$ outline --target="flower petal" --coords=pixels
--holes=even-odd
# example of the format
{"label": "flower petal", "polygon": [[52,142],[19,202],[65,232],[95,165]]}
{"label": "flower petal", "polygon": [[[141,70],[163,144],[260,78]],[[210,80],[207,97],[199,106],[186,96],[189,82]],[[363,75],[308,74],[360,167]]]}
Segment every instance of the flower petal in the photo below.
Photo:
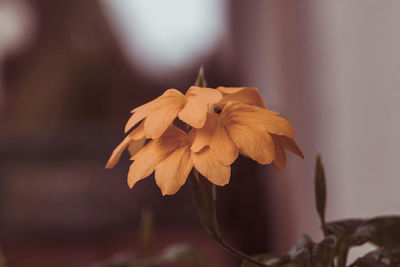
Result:
{"label": "flower petal", "polygon": [[273,164],[277,169],[281,170],[285,168],[286,162],[286,154],[282,146],[279,144],[278,137],[277,135],[271,135],[275,145],[275,159],[273,160]]}
{"label": "flower petal", "polygon": [[215,89],[211,88],[207,88],[195,86],[191,86],[185,95],[188,99],[195,97],[199,97],[203,99],[203,101],[207,103],[208,104],[215,104],[221,101],[222,99],[222,94],[218,91]]}
{"label": "flower petal", "polygon": [[195,152],[198,152],[206,146],[211,144],[211,138],[213,135],[218,121],[217,119],[218,115],[214,113],[208,113],[206,122],[203,128],[198,129],[194,129],[194,133],[195,137],[193,142],[191,146],[191,150]]}
{"label": "flower petal", "polygon": [[127,136],[125,138],[114,150],[111,155],[109,160],[105,168],[110,169],[114,167],[118,162],[124,150],[127,148],[132,156],[138,152],[143,146],[145,141],[143,129],[143,123],[142,123],[136,128]]}
{"label": "flower petal", "polygon": [[211,182],[217,185],[222,186],[228,184],[230,179],[230,166],[226,166],[220,163],[216,158],[210,147],[206,147],[197,153],[192,151],[191,156],[192,161],[195,168],[198,171]]}
{"label": "flower petal", "polygon": [[277,116],[277,113],[269,110],[249,105],[236,102],[228,102],[225,106],[220,115],[221,120],[228,124],[232,122],[238,124],[247,125],[249,128],[256,129],[275,134],[280,135],[284,135],[293,138],[296,136],[292,127],[288,121],[282,118]]}
{"label": "flower petal", "polygon": [[135,140],[139,140],[144,138],[145,137],[144,132],[144,122],[141,123],[137,126],[139,127],[137,127],[128,135],[132,138],[131,139]]}
{"label": "flower petal", "polygon": [[142,138],[138,140],[134,140],[128,145],[127,149],[131,156],[131,157],[135,155],[136,153],[142,149],[145,143],[146,139],[146,138],[142,137],[144,138]]}
{"label": "flower petal", "polygon": [[302,158],[304,158],[304,157],[303,153],[294,140],[294,139],[279,135],[271,135],[276,143],[281,147],[288,150]]}
{"label": "flower petal", "polygon": [[128,146],[131,141],[130,137],[128,135],[113,151],[105,167],[106,169],[110,169],[114,167],[118,162],[123,152]]}
{"label": "flower petal", "polygon": [[241,153],[251,158],[261,164],[267,164],[271,163],[275,156],[275,150],[273,141],[270,135],[264,132],[260,131],[256,129],[252,129],[245,125],[233,124],[228,127],[227,130],[233,141],[239,148]]}
{"label": "flower petal", "polygon": [[154,139],[160,137],[176,118],[179,112],[183,107],[182,98],[169,98],[168,101],[163,101],[163,105],[158,108],[148,115],[144,122],[144,132],[146,137]]}
{"label": "flower petal", "polygon": [[208,105],[213,104],[218,102],[222,99],[222,95],[217,90],[209,88],[205,88],[192,86],[186,93],[187,102],[183,108],[178,115],[180,119],[191,126],[195,128],[201,128],[205,125],[208,109]]}
{"label": "flower petal", "polygon": [[217,90],[221,92],[223,94],[223,98],[216,106],[220,108],[223,108],[227,102],[232,101],[237,101],[246,104],[257,106],[264,108],[266,108],[266,106],[262,98],[258,92],[259,91],[255,88],[243,87],[217,87]]}
{"label": "flower petal", "polygon": [[155,180],[163,195],[171,195],[176,193],[186,181],[187,177],[191,170],[193,166],[193,164],[190,158],[190,150],[188,146],[184,146],[179,148],[176,150],[164,160],[156,166],[155,171]]}
{"label": "flower petal", "polygon": [[140,121],[142,120],[150,114],[151,114],[156,110],[157,110],[162,106],[169,102],[171,98],[174,99],[181,97],[184,95],[177,90],[175,89],[167,89],[162,95],[155,99],[143,105],[136,108],[131,111],[132,115],[128,121],[125,127],[125,132],[127,132],[136,124]]}
{"label": "flower petal", "polygon": [[128,185],[132,188],[135,183],[140,180],[150,175],[158,164],[165,159],[174,151],[180,146],[181,142],[181,137],[187,134],[186,133],[174,126],[170,126],[160,138],[155,139],[151,141],[130,159],[135,161],[131,165],[128,175]]}
{"label": "flower petal", "polygon": [[231,165],[235,161],[239,154],[239,150],[235,143],[234,143],[223,125],[218,121],[215,126],[215,130],[211,138],[210,147],[214,153],[218,161],[226,166]]}

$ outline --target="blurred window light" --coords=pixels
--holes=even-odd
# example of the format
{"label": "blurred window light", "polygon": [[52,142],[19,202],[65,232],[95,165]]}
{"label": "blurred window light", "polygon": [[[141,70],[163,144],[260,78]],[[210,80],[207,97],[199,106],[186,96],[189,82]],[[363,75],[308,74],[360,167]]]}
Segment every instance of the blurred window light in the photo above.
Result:
{"label": "blurred window light", "polygon": [[15,1],[7,0],[5,1],[0,1],[0,59],[6,53],[11,53],[17,51],[23,47],[30,39],[33,35],[34,30],[35,26],[35,18],[31,9],[24,1]]}
{"label": "blurred window light", "polygon": [[152,74],[165,75],[185,66],[195,63],[212,51],[225,36],[227,20],[227,0],[102,0],[106,14],[109,18],[112,27],[120,41],[123,50],[136,66],[143,70]]}

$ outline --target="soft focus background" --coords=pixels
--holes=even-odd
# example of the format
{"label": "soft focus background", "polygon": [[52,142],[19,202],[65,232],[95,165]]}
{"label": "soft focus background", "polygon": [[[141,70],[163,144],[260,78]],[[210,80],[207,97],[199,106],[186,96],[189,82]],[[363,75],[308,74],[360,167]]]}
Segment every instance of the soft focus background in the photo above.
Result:
{"label": "soft focus background", "polygon": [[259,88],[270,108],[278,111],[293,124],[297,134],[296,141],[304,151],[305,160],[289,154],[286,171],[278,171],[270,166],[258,166],[250,160],[242,159],[234,165],[230,184],[218,190],[218,210],[224,234],[232,244],[250,254],[287,251],[302,232],[309,232],[316,241],[321,237],[313,200],[313,176],[315,155],[322,152],[328,180],[328,199],[327,216],[329,220],[347,217],[365,217],[400,213],[399,185],[400,115],[400,2],[393,0],[318,1],[262,0],[243,1],[239,0],[59,0],[55,1],[21,0],[1,0],[0,5],[0,245],[9,266],[85,266],[108,259],[121,252],[132,252],[141,256],[139,226],[143,210],[152,210],[155,231],[150,256],[175,243],[190,243],[199,248],[208,261],[207,266],[235,266],[238,262],[209,238],[199,223],[187,184],[174,196],[162,197],[152,176],[138,184],[130,191],[125,181],[129,163],[127,154],[112,171],[104,170],[104,166],[112,150],[123,139],[123,128],[131,109],[154,98],[170,87],[185,91],[194,81],[200,66],[204,65],[208,86],[250,86]]}

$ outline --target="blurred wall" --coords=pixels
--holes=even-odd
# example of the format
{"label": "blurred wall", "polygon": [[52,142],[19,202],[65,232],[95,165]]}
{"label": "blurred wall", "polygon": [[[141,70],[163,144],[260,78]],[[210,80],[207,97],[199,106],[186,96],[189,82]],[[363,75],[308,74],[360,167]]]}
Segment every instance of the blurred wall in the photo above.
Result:
{"label": "blurred wall", "polygon": [[[321,237],[313,196],[314,157],[321,152],[326,169],[328,189],[327,220],[349,217],[368,217],[385,214],[398,214],[400,209],[398,190],[400,183],[397,165],[400,151],[400,123],[398,119],[400,94],[400,35],[398,31],[400,24],[400,1],[319,1],[315,0],[297,1],[253,1],[249,12],[256,18],[247,22],[248,27],[256,29],[254,35],[243,34],[242,42],[246,44],[243,68],[248,83],[261,88],[269,107],[280,112],[293,123],[297,136],[296,140],[305,153],[305,160],[300,160],[291,154],[288,158],[287,170],[283,171],[268,170],[275,178],[269,179],[266,186],[269,194],[266,198],[273,210],[272,237],[275,250],[285,251],[302,232],[309,232],[316,241]],[[241,9],[246,10],[244,3]]]}
{"label": "blurred wall", "polygon": [[324,157],[327,170],[330,193],[328,205],[328,218],[363,216],[370,216],[382,214],[395,214],[400,212],[400,200],[398,196],[400,185],[398,163],[400,156],[400,122],[398,117],[400,113],[400,36],[399,32],[400,20],[400,2],[396,1],[334,1],[323,3],[316,1],[312,11],[315,15],[314,25],[321,25],[317,29],[319,43],[317,73],[319,90],[317,95],[319,104],[321,124],[318,142]]}

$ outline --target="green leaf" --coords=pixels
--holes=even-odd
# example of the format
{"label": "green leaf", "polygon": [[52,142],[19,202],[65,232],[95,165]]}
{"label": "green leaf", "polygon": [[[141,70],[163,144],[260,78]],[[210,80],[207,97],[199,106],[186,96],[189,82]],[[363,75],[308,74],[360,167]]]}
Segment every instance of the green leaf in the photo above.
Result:
{"label": "green leaf", "polygon": [[335,254],[338,258],[338,266],[341,267],[346,266],[348,252],[351,246],[360,245],[364,243],[368,240],[369,233],[365,233],[362,231],[357,232],[358,227],[364,223],[364,220],[352,219],[348,219],[350,220],[345,220],[329,223],[325,225],[325,234],[332,235],[336,237],[337,241]]}
{"label": "green leaf", "polygon": [[333,266],[333,260],[335,255],[336,247],[336,236],[327,236],[319,243],[314,243],[307,235],[303,235],[291,250],[289,253],[291,257],[291,259],[293,266],[300,267],[322,267]]}
{"label": "green leaf", "polygon": [[315,179],[314,183],[315,189],[315,196],[316,206],[319,217],[320,218],[323,229],[325,229],[325,219],[326,197],[326,182],[324,169],[320,155],[318,155],[316,160],[315,173]]}
{"label": "green leaf", "polygon": [[203,225],[206,230],[211,236],[217,240],[221,240],[222,239],[218,224],[216,215],[215,200],[216,197],[215,186],[195,170],[193,170],[191,174],[191,186],[194,199],[198,212],[201,221]]}
{"label": "green leaf", "polygon": [[[326,224],[325,228],[326,234],[328,234],[336,236],[338,241],[336,254],[338,257],[338,266],[345,266],[348,252],[349,249],[354,246],[359,246],[365,243],[370,242],[382,247],[391,247],[400,245],[400,217],[396,216],[390,216],[386,217],[379,217],[368,220],[354,219],[343,220]],[[364,259],[363,262],[372,260],[369,259]]]}
{"label": "green leaf", "polygon": [[360,258],[357,259],[354,263],[349,266],[352,267],[383,267],[396,266],[400,266],[400,247],[394,247],[390,248],[381,248],[373,251]]}
{"label": "green leaf", "polygon": [[332,236],[327,236],[319,243],[315,245],[314,246],[312,253],[313,257],[313,261],[317,264],[319,264],[322,266],[332,266],[335,254],[337,241],[336,237],[331,235]]}
{"label": "green leaf", "polygon": [[350,246],[362,245],[369,239],[371,235],[369,231],[365,228],[358,228],[365,224],[365,221],[360,219],[345,219],[347,220],[342,220],[329,223],[326,224],[325,227],[326,234],[336,236],[338,240],[346,240],[347,244]]}
{"label": "green leaf", "polygon": [[[269,254],[259,254],[261,255],[257,255],[251,256],[254,258],[272,267],[276,267],[284,265],[290,262],[290,257],[289,255]],[[241,267],[259,267],[259,265],[250,262],[246,260],[244,260],[241,265]]]}
{"label": "green leaf", "polygon": [[387,247],[400,246],[400,216],[388,216],[386,217],[379,217],[368,220],[367,224],[373,229],[373,234],[369,241],[381,247]]}
{"label": "green leaf", "polygon": [[346,240],[346,242],[349,247],[362,245],[367,242],[370,242],[381,247],[391,247],[400,245],[400,216],[385,216],[383,217],[377,217],[369,220],[353,219],[343,220],[326,224],[326,233],[329,234],[334,235],[341,240]]}

